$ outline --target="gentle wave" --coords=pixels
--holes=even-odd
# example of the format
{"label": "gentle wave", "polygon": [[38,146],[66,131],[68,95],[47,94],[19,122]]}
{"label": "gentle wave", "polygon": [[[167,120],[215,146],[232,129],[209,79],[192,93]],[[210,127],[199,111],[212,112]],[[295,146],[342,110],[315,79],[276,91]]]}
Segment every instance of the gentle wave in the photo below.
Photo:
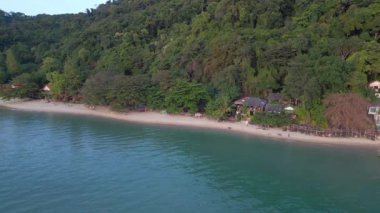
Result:
{"label": "gentle wave", "polygon": [[345,211],[360,212],[369,212],[377,210],[380,190],[380,171],[378,158],[371,156],[372,150],[340,149],[332,147],[301,146],[214,132],[190,129],[179,129],[171,127],[151,126],[95,118],[48,114],[19,112],[0,109],[0,212],[255,212]]}

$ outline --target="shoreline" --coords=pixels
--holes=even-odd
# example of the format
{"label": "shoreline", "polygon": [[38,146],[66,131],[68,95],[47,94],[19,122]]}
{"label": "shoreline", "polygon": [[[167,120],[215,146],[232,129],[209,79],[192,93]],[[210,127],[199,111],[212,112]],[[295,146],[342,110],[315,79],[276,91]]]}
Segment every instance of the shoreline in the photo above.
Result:
{"label": "shoreline", "polygon": [[71,114],[76,115],[83,115],[94,116],[125,121],[137,123],[187,127],[198,128],[202,128],[226,131],[226,130],[233,133],[242,133],[246,135],[250,135],[256,137],[272,139],[278,140],[284,142],[298,142],[306,144],[319,144],[342,145],[365,146],[376,146],[380,147],[380,140],[378,139],[374,141],[362,138],[332,138],[307,135],[295,132],[284,131],[276,128],[272,128],[264,130],[254,125],[247,125],[242,122],[220,122],[204,118],[198,118],[186,116],[162,114],[158,112],[129,112],[127,113],[115,112],[106,107],[96,107],[96,109],[91,109],[82,104],[76,104],[57,102],[47,102],[43,100],[38,100],[24,101],[20,100],[6,101],[0,99],[0,106],[7,108],[24,111]]}

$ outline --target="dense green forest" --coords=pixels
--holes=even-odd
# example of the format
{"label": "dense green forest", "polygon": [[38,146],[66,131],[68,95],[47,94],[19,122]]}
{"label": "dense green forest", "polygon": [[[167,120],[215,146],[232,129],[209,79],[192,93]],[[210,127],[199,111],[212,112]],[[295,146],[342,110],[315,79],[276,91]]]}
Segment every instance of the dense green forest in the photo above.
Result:
{"label": "dense green forest", "polygon": [[30,17],[20,13],[7,13],[0,10],[0,85],[14,84],[23,85],[15,91],[4,86],[1,91],[3,97],[41,97],[40,90],[47,82],[52,84],[52,98],[67,101],[81,100],[92,105],[109,105],[116,109],[126,109],[144,105],[154,109],[165,109],[170,112],[205,111],[212,117],[221,118],[227,111],[234,99],[244,96],[262,96],[268,91],[280,92],[286,97],[301,100],[300,118],[315,125],[323,126],[325,122],[323,99],[333,93],[356,93],[366,98],[373,96],[367,87],[369,81],[380,79],[380,0],[175,0],[113,0],[80,14],[64,15],[41,15]]}

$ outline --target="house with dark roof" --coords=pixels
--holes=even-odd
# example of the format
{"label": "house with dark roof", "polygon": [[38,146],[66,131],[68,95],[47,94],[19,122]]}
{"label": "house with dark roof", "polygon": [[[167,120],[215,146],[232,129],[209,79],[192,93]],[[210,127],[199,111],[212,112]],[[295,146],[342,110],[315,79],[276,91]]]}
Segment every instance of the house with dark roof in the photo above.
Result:
{"label": "house with dark roof", "polygon": [[237,109],[237,113],[239,113],[242,111],[243,107],[248,107],[251,115],[255,112],[260,112],[264,111],[265,107],[265,106],[267,103],[267,101],[263,99],[256,97],[245,97],[234,102],[235,105]]}
{"label": "house with dark roof", "polygon": [[280,113],[284,111],[284,109],[283,105],[279,104],[266,104],[265,107],[265,112],[278,113]]}
{"label": "house with dark roof", "polygon": [[267,98],[268,102],[272,104],[277,103],[281,103],[283,100],[283,96],[279,93],[273,93],[269,94]]}

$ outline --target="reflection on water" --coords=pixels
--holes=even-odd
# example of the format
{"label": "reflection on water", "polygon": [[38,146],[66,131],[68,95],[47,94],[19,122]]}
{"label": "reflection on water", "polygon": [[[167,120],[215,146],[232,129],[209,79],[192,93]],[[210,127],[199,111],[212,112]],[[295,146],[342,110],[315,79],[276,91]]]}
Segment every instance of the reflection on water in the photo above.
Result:
{"label": "reflection on water", "polygon": [[201,130],[134,124],[96,118],[0,110],[0,212],[207,212],[315,212],[319,211],[352,212],[377,212],[380,198],[380,159],[376,157],[376,151],[366,148],[340,147],[277,142],[249,137]]}

